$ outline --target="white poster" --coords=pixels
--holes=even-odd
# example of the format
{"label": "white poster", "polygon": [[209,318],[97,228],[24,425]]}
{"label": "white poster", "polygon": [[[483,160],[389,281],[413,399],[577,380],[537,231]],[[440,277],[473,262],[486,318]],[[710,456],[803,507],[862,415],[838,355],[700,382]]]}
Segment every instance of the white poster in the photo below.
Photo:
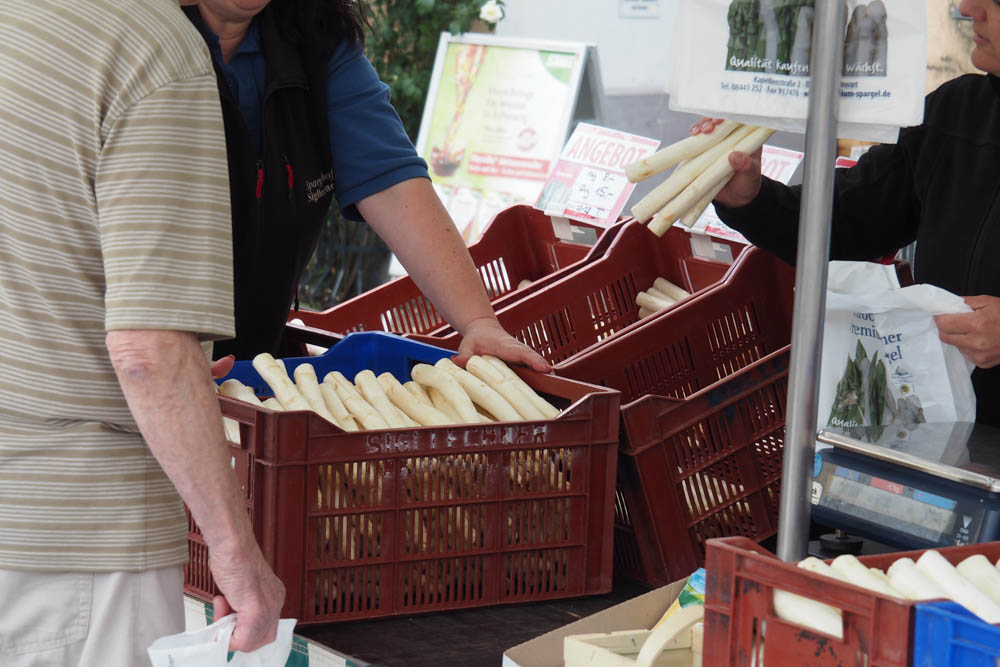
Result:
{"label": "white poster", "polygon": [[[808,108],[810,55],[815,0],[681,0],[672,45],[671,74],[667,86],[671,109],[759,124],[781,130],[804,132]],[[888,129],[916,125],[922,121],[926,62],[926,13],[924,3],[911,0],[823,0],[845,2],[847,20],[843,27],[844,43],[838,137],[886,141]]]}
{"label": "white poster", "polygon": [[430,176],[467,243],[475,242],[496,211],[517,202],[535,202],[566,138],[578,96],[587,56],[586,44],[505,39],[480,34],[452,35],[442,32],[416,147],[430,168]]}

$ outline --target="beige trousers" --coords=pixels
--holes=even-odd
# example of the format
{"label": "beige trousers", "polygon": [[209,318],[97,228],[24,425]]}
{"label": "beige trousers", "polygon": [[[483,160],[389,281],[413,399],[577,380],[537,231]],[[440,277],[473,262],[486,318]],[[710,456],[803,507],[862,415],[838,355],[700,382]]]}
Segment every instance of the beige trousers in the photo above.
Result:
{"label": "beige trousers", "polygon": [[0,569],[0,664],[4,667],[118,667],[149,666],[146,648],[159,637],[184,632],[183,587],[183,566],[141,572],[77,573],[18,572]]}

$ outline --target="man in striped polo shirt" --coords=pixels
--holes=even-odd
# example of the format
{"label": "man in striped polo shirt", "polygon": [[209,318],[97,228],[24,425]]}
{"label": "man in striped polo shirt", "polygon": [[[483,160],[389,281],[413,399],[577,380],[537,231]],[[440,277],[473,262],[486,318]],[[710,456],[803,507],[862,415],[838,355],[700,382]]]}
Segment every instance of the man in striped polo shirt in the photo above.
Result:
{"label": "man in striped polo shirt", "polygon": [[0,515],[0,664],[10,667],[30,664],[116,666],[148,664],[144,649],[157,637],[183,631],[182,568],[187,556],[184,498],[209,543],[213,574],[226,599],[217,599],[216,612],[240,611],[231,649],[251,650],[273,639],[284,592],[256,545],[228,457],[204,343],[233,335],[230,207],[224,136],[215,77],[205,44],[173,0],[0,0]]}

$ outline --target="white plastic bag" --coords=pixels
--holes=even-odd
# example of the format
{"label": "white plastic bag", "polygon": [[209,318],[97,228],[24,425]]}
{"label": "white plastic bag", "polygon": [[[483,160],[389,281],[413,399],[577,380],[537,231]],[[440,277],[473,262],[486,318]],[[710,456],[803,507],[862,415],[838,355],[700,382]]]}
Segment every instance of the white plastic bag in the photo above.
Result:
{"label": "white plastic bag", "polygon": [[[804,133],[808,108],[810,53],[816,0],[680,0],[671,45],[669,75],[665,87],[672,110],[726,118],[782,130]],[[895,142],[899,127],[918,125],[923,119],[926,67],[927,24],[925,3],[912,0],[839,0],[847,6],[844,30],[844,62],[838,114],[838,137],[885,142]]]}
{"label": "white plastic bag", "polygon": [[874,263],[833,261],[829,270],[818,413],[819,427],[878,426],[975,420],[975,397],[970,376],[974,367],[957,348],[941,341],[933,316],[939,314],[971,312],[961,297],[936,287],[923,284],[900,288],[893,267]]}
{"label": "white plastic bag", "polygon": [[291,650],[293,631],[296,623],[296,619],[280,619],[275,641],[251,653],[235,652],[231,661],[227,661],[229,641],[236,624],[236,614],[231,614],[202,629],[159,638],[147,648],[147,652],[154,667],[284,667]]}

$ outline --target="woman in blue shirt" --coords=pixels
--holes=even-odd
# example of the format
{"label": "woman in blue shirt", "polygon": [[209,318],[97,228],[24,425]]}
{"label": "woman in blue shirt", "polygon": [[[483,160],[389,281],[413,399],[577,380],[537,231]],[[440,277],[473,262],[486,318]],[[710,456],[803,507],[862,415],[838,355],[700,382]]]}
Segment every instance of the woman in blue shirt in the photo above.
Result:
{"label": "woman in blue shirt", "polygon": [[226,129],[232,195],[237,339],[216,344],[216,354],[249,358],[262,351],[276,353],[298,280],[315,247],[326,211],[335,197],[345,216],[366,221],[382,238],[448,322],[464,335],[459,357],[488,353],[544,371],[550,368],[538,354],[506,333],[499,324],[460,234],[432,188],[425,163],[417,154],[389,100],[389,92],[363,53],[363,17],[355,0],[180,0],[190,20],[201,30],[215,62]]}

